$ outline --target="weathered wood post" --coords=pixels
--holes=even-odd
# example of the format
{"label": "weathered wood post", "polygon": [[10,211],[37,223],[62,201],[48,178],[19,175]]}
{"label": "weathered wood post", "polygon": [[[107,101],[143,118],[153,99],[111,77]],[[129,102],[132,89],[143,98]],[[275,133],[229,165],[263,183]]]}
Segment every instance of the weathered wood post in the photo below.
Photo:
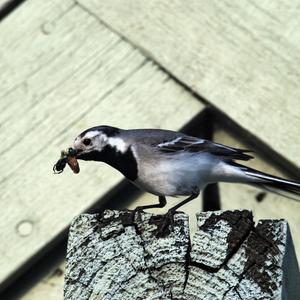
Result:
{"label": "weathered wood post", "polygon": [[65,282],[65,299],[118,299],[122,300],[147,299],[189,299],[300,299],[300,279],[298,266],[287,222],[283,220],[260,220],[255,227],[251,212],[244,210],[197,213],[198,230],[191,243],[189,238],[188,215],[181,213],[176,214],[174,228],[163,238],[156,238],[157,225],[155,216],[144,212],[134,225],[129,225],[130,212],[126,211],[113,211],[107,210],[101,215],[83,214],[76,218],[71,225],[69,236]]}

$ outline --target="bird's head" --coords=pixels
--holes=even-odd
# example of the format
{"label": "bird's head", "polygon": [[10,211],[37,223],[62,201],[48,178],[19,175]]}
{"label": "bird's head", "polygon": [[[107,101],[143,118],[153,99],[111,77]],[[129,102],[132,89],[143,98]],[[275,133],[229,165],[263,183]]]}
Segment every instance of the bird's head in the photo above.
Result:
{"label": "bird's head", "polygon": [[87,160],[92,160],[101,161],[103,157],[103,152],[105,152],[111,148],[115,148],[115,150],[120,151],[124,150],[125,145],[122,139],[118,137],[120,131],[118,128],[107,126],[96,126],[98,127],[93,127],[86,130],[77,136],[72,147],[76,150],[78,159]]}

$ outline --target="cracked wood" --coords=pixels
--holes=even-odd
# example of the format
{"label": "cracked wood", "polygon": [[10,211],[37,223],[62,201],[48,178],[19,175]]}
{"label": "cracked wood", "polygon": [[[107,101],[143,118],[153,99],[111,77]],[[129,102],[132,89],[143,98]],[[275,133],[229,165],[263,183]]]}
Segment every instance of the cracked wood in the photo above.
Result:
{"label": "cracked wood", "polygon": [[[213,299],[291,299],[299,292],[299,272],[287,222],[283,220],[261,220],[255,227],[251,212],[244,210],[208,212],[197,214],[198,229],[192,241],[189,240],[188,217],[183,213],[176,214],[174,228],[165,238],[156,238],[157,227],[152,214],[144,213],[137,217],[134,224],[127,223],[131,215],[130,211],[115,211],[107,210],[101,215],[80,215],[72,223],[69,235],[64,293],[66,299],[125,299],[185,299],[190,300]],[[287,264],[292,269],[287,269]]]}

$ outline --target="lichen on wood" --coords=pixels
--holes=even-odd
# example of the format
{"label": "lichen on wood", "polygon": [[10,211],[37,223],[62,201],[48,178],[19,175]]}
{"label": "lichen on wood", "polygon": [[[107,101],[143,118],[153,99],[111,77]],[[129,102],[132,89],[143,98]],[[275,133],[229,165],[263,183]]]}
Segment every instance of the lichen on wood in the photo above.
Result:
{"label": "lichen on wood", "polygon": [[[157,216],[147,213],[138,214],[132,223],[132,213],[128,211],[106,210],[102,215],[82,214],[72,222],[69,236],[65,284],[65,299],[190,299],[284,299],[283,294],[289,295],[288,289],[299,290],[299,286],[286,287],[283,280],[284,272],[283,263],[292,260],[297,269],[296,256],[287,255],[288,224],[283,220],[262,220],[255,226],[251,212],[244,210],[197,213],[198,230],[191,242],[189,237],[188,216],[182,213],[174,214],[174,225],[165,237],[157,237]],[[297,282],[297,274],[293,280]]]}

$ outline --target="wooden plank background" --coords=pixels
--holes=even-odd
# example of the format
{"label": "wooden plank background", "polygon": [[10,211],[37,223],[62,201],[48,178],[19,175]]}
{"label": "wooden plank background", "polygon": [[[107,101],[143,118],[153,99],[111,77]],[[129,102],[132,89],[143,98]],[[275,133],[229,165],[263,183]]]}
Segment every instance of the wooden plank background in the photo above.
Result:
{"label": "wooden plank background", "polygon": [[300,71],[300,35],[298,29],[300,25],[300,11],[299,2],[295,0],[283,1],[220,1],[216,0],[184,1],[180,0],[168,1],[156,0],[152,1],[132,0],[127,1],[111,0],[78,0],[87,10],[94,14],[111,29],[116,31],[145,52],[150,57],[156,61],[176,77],[242,126],[292,164],[299,170],[300,164],[300,137],[299,132],[300,122],[299,87]]}
{"label": "wooden plank background", "polygon": [[[122,181],[122,176],[108,166],[85,162],[81,164],[82,173],[75,176],[68,169],[61,175],[52,175],[52,167],[59,156],[59,151],[69,146],[77,134],[88,127],[104,123],[122,127],[149,127],[179,129],[209,105],[226,114],[240,126],[257,138],[252,143],[259,141],[279,155],[294,171],[300,168],[300,115],[299,94],[300,62],[299,7],[296,0],[276,2],[256,1],[251,2],[194,0],[152,1],[130,0],[126,1],[66,0],[27,0],[0,22],[0,136],[1,140],[0,161],[0,206],[3,216],[0,221],[1,237],[0,287],[26,264],[44,250],[66,229],[73,217],[92,206]],[[255,218],[286,218],[290,225],[297,253],[300,258],[300,204],[269,193],[261,204],[253,200],[259,191],[242,185],[220,184],[222,209],[253,209]],[[54,271],[24,295],[24,299],[62,299],[63,271]],[[232,135],[230,130],[218,129],[214,135],[217,141],[236,147],[248,147],[237,137]],[[286,175],[264,156],[257,155],[258,159],[251,162],[251,166],[276,175]],[[155,197],[144,194],[129,206],[157,201]],[[201,198],[183,207],[191,215],[200,208]],[[184,88],[182,84],[206,99],[203,103],[195,95]],[[195,231],[196,223],[192,221],[191,232]],[[168,205],[173,205],[177,200],[171,200]],[[63,269],[63,263],[55,268]],[[5,1],[0,1],[0,9]]]}
{"label": "wooden plank background", "polygon": [[[0,79],[2,83],[1,93],[1,129],[0,136],[2,143],[0,165],[1,173],[0,177],[1,193],[0,209],[6,215],[0,220],[1,236],[0,251],[1,255],[0,282],[8,278],[67,227],[72,218],[88,208],[120,182],[123,178],[116,171],[106,166],[99,170],[97,164],[82,163],[82,173],[75,177],[69,170],[61,175],[52,175],[52,166],[59,156],[59,151],[71,144],[76,135],[88,127],[101,123],[125,127],[162,127],[178,129],[202,110],[204,106],[162,72],[137,50],[101,24],[92,16],[71,2],[31,0],[25,3],[0,25],[1,53]],[[11,31],[12,26],[17,30]]]}

